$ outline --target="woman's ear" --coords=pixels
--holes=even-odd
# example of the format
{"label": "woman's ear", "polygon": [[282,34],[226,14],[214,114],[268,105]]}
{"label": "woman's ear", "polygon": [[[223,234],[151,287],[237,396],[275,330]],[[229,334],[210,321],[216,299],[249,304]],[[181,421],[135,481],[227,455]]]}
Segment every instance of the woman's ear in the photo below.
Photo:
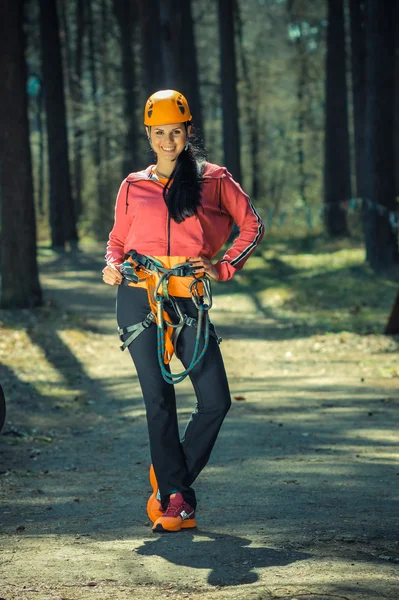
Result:
{"label": "woman's ear", "polygon": [[186,138],[186,142],[184,148],[184,150],[187,150],[189,146],[189,138],[191,133],[192,127],[191,125],[188,125],[186,129],[186,133],[187,137]]}
{"label": "woman's ear", "polygon": [[151,135],[151,131],[150,127],[147,126],[145,127],[146,131],[147,137],[149,144],[151,147],[152,149]]}

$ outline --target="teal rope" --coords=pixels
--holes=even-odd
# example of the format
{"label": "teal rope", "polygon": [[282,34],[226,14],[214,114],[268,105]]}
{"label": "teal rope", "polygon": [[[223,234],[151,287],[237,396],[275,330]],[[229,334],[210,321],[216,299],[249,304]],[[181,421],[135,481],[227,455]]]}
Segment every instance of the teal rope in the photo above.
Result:
{"label": "teal rope", "polygon": [[[207,305],[199,305],[198,310],[198,321],[195,346],[189,366],[179,373],[173,374],[167,370],[164,363],[165,343],[164,321],[162,312],[163,308],[163,298],[159,294],[156,299],[157,305],[157,348],[158,360],[162,375],[165,381],[170,384],[177,384],[184,380],[193,369],[197,366],[204,356],[207,350],[209,343],[209,319]],[[199,351],[202,329],[202,322],[205,315],[204,347],[199,355]]]}
{"label": "teal rope", "polygon": [[[165,322],[163,316],[163,301],[169,299],[168,286],[169,278],[174,275],[179,276],[185,276],[178,273],[183,269],[191,267],[189,261],[176,265],[171,269],[165,269],[160,262],[152,258],[151,261],[158,269],[158,273],[162,273],[154,292],[154,297],[157,307],[157,350],[158,360],[162,375],[165,381],[170,384],[174,384],[179,383],[184,380],[193,369],[197,366],[204,356],[209,346],[209,317],[208,312],[212,305],[212,298],[210,280],[206,277],[195,277],[190,286],[191,298],[198,311],[197,329],[195,345],[192,357],[189,366],[181,372],[173,374],[167,370],[164,362],[165,348]],[[199,352],[202,330],[203,318],[205,318],[204,343],[203,350]],[[184,325],[183,315],[179,315],[180,321],[177,325],[167,324],[173,327]],[[204,297],[199,293],[198,287],[201,282],[204,290]],[[158,293],[162,288],[162,295]]]}

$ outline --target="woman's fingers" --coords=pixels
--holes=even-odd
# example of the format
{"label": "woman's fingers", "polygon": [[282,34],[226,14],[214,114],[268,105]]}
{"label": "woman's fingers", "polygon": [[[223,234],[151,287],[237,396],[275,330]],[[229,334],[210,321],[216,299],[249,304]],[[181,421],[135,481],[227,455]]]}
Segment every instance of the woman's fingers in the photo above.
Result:
{"label": "woman's fingers", "polygon": [[190,262],[194,269],[193,269],[195,274],[199,274],[204,272],[210,277],[214,279],[218,279],[217,270],[213,264],[208,258],[204,257],[196,257],[194,258],[189,258]]}
{"label": "woman's fingers", "polygon": [[[189,259],[189,261],[193,269],[194,274],[199,275],[205,273],[210,277],[216,280],[218,279],[217,271],[214,265],[208,258],[204,257],[194,257]],[[103,282],[109,285],[121,284],[123,279],[121,274],[119,270],[116,266],[112,265],[108,265],[103,271]]]}
{"label": "woman's fingers", "polygon": [[122,276],[118,269],[113,265],[108,265],[103,271],[103,282],[109,285],[121,284],[122,282]]}
{"label": "woman's fingers", "polygon": [[193,268],[194,272],[202,271],[205,270],[205,266],[203,258],[199,257],[195,258],[190,258],[190,264]]}

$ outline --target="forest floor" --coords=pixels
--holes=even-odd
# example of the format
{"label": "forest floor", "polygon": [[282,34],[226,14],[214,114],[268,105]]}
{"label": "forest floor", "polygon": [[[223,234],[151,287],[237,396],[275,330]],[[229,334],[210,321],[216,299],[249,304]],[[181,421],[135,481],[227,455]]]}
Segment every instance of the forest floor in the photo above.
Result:
{"label": "forest floor", "polygon": [[[138,381],[128,353],[120,353],[114,314],[115,289],[102,284],[103,248],[92,245],[80,252],[56,255],[44,247],[40,250],[41,279],[45,294],[45,307],[31,311],[0,311],[0,379],[7,397],[8,415],[0,440],[0,600],[147,600],[167,598],[177,600],[374,600],[399,598],[399,567],[398,522],[399,472],[398,462],[399,338],[381,335],[397,291],[399,279],[393,272],[376,277],[363,264],[363,250],[313,239],[294,242],[273,241],[231,282],[215,285],[212,318],[223,339],[222,348],[234,400],[208,466],[195,483],[199,502],[198,530],[160,536],[152,534],[144,506],[150,491],[148,480],[149,452],[144,410]],[[183,427],[194,406],[194,394],[188,382],[178,385],[179,418]]]}

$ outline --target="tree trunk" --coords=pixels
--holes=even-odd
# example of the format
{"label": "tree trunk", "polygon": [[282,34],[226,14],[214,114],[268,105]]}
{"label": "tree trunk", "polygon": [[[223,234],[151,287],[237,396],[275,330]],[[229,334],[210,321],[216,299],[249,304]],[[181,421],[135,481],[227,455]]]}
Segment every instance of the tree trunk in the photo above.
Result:
{"label": "tree trunk", "polygon": [[260,161],[260,133],[261,129],[259,125],[260,121],[259,106],[259,84],[254,83],[258,81],[259,62],[251,69],[247,57],[247,53],[245,49],[242,24],[239,5],[236,3],[236,12],[235,16],[236,20],[237,33],[239,42],[238,49],[238,53],[244,86],[244,94],[247,111],[245,123],[249,136],[249,150],[251,158],[252,176],[251,196],[256,200],[260,197],[262,180],[261,173],[262,169]]}
{"label": "tree trunk", "polygon": [[125,177],[131,172],[137,169],[139,165],[137,148],[138,132],[138,125],[136,115],[136,111],[137,105],[136,100],[137,96],[134,89],[136,72],[133,50],[133,29],[135,6],[133,6],[133,0],[113,0],[113,8],[120,32],[120,38],[122,61],[122,84],[124,103],[124,118],[127,128],[124,145],[123,156],[123,176]]}
{"label": "tree trunk", "polygon": [[308,70],[306,51],[304,47],[303,33],[301,27],[301,35],[297,38],[296,45],[297,49],[298,65],[297,98],[298,102],[297,109],[298,113],[297,118],[297,148],[298,164],[299,186],[299,194],[303,204],[307,204],[306,184],[307,178],[305,168],[305,154],[304,145],[306,108],[305,107],[305,95]]}
{"label": "tree trunk", "polygon": [[392,305],[391,313],[384,331],[385,334],[390,335],[394,335],[399,334],[399,292],[395,301],[393,307]]}
{"label": "tree trunk", "polygon": [[0,4],[0,79],[2,83],[2,92],[0,96],[0,157],[1,241],[1,271],[2,277],[1,308],[28,308],[41,304],[41,295],[36,254],[36,230],[31,156],[29,140],[28,105],[26,90],[27,71],[24,54],[23,11],[23,0],[3,0]]}
{"label": "tree trunk", "polygon": [[45,0],[40,0],[40,21],[43,81],[47,123],[50,181],[50,220],[52,243],[53,248],[64,248],[66,241],[77,243],[76,223],[70,176],[64,90],[64,84],[56,2],[49,2]]}
{"label": "tree trunk", "polygon": [[176,33],[176,31],[182,32],[182,19],[181,10],[177,5],[177,0],[161,0],[160,5],[160,28],[161,56],[163,75],[163,87],[166,89],[175,89],[180,91],[184,94],[180,61],[178,56],[180,43],[179,37]]}
{"label": "tree trunk", "polygon": [[328,234],[334,237],[347,236],[346,214],[343,203],[351,198],[349,139],[347,97],[344,19],[343,0],[328,0],[327,56],[326,65],[325,133],[324,197],[325,205],[325,223]]}
{"label": "tree trunk", "polygon": [[76,220],[82,214],[82,201],[81,197],[82,183],[82,133],[79,121],[81,115],[83,100],[81,86],[81,79],[84,33],[85,28],[83,6],[83,0],[75,0],[75,25],[72,29],[75,35],[71,34],[68,22],[68,13],[67,0],[58,0],[58,5],[60,9],[60,34],[63,64],[63,71],[65,75],[65,92],[67,103],[67,113],[69,107],[73,116],[72,121],[69,125],[69,138],[72,142],[73,151],[72,166],[72,194],[74,201],[74,207]]}
{"label": "tree trunk", "polygon": [[44,217],[45,213],[44,196],[44,168],[45,164],[44,139],[43,114],[43,94],[42,83],[41,88],[37,98],[36,108],[37,112],[37,126],[39,137],[39,147],[38,170],[37,176],[38,184],[38,208],[40,217]]}
{"label": "tree trunk", "polygon": [[4,425],[6,416],[6,403],[4,393],[2,388],[0,384],[0,433]]}
{"label": "tree trunk", "polygon": [[221,86],[223,121],[223,137],[224,159],[225,165],[239,183],[242,181],[240,152],[240,143],[237,86],[235,39],[234,22],[235,0],[218,0],[218,14],[220,45],[220,58]]}
{"label": "tree trunk", "polygon": [[58,0],[57,4],[59,11],[59,31],[61,52],[62,68],[64,75],[64,90],[66,102],[69,101],[71,94],[71,86],[73,78],[72,71],[72,66],[73,62],[72,57],[72,52],[70,38],[70,31],[67,14],[67,0]]}
{"label": "tree trunk", "polygon": [[96,235],[101,241],[107,233],[104,229],[106,222],[107,212],[106,208],[107,204],[107,199],[104,194],[103,183],[102,158],[102,126],[100,116],[100,109],[98,95],[98,80],[96,66],[96,38],[95,34],[97,29],[93,12],[93,5],[92,0],[87,0],[88,22],[89,58],[89,67],[91,83],[92,99],[92,117],[91,121],[92,125],[91,130],[92,150],[95,173],[97,197],[97,204],[94,219],[94,227]]}
{"label": "tree trunk", "polygon": [[157,90],[165,88],[165,84],[162,61],[161,38],[160,34],[154,35],[154,31],[159,32],[161,27],[160,22],[160,0],[138,0],[138,5],[141,36],[142,62],[142,74],[146,99]]}
{"label": "tree trunk", "polygon": [[351,52],[351,62],[352,82],[353,104],[354,128],[356,183],[356,195],[361,198],[365,198],[365,145],[366,87],[366,43],[365,30],[366,4],[365,0],[349,0],[350,16]]}
{"label": "tree trunk", "polygon": [[196,130],[200,138],[203,139],[204,135],[200,88],[199,81],[198,62],[195,41],[195,36],[192,13],[192,4],[191,0],[187,0],[178,3],[181,13],[182,28],[181,33],[180,46],[178,50],[178,54],[182,60],[181,68],[182,76],[182,85],[186,91],[186,94],[182,89],[182,93],[187,96],[193,117],[193,121]]}
{"label": "tree trunk", "polygon": [[82,169],[83,153],[83,142],[84,130],[81,122],[81,117],[83,105],[83,88],[82,81],[83,59],[83,50],[85,30],[84,0],[77,0],[75,17],[76,21],[76,31],[74,59],[74,73],[71,86],[74,126],[73,150],[74,172],[74,186],[75,208],[77,218],[81,215],[82,210],[83,167]]}
{"label": "tree trunk", "polygon": [[[194,124],[201,138],[203,137],[203,127],[202,110],[200,94],[198,68],[191,0],[182,1],[178,0],[154,0],[145,2],[140,0],[142,29],[144,78],[148,95],[159,89],[176,89],[187,97],[193,117]],[[153,30],[158,27],[160,32],[159,36],[153,36]],[[175,35],[178,30],[180,35]]]}
{"label": "tree trunk", "polygon": [[396,25],[395,46],[395,119],[395,127],[394,131],[395,141],[395,165],[396,183],[395,181],[396,196],[399,196],[399,2],[395,2],[395,21]]}
{"label": "tree trunk", "polygon": [[110,27],[109,10],[108,4],[106,0],[101,0],[101,28],[102,32],[101,39],[101,46],[100,50],[102,58],[101,65],[101,80],[103,93],[102,112],[103,134],[102,138],[103,142],[103,191],[107,208],[107,213],[104,219],[104,226],[109,226],[109,219],[113,214],[114,199],[110,187],[110,163],[111,159],[110,144],[110,133],[112,129],[111,124],[112,107],[110,98],[111,94],[109,79],[109,63],[108,40]]}
{"label": "tree trunk", "polygon": [[377,271],[395,264],[399,261],[397,234],[390,221],[390,211],[395,211],[394,136],[394,93],[395,3],[368,0],[367,31],[367,95],[366,118],[366,197],[364,211],[364,227],[366,250],[366,260]]}

